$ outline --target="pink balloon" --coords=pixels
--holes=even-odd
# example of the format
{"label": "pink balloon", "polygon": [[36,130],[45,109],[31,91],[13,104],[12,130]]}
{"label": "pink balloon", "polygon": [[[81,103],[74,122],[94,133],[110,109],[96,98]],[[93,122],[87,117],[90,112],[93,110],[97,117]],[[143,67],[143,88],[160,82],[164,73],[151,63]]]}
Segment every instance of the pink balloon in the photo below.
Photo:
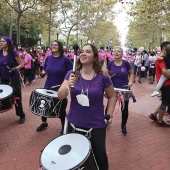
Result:
{"label": "pink balloon", "polygon": [[141,71],[145,71],[146,69],[143,65],[141,68]]}
{"label": "pink balloon", "polygon": [[140,47],[139,50],[141,52],[143,52],[144,51],[144,47]]}
{"label": "pink balloon", "polygon": [[152,56],[149,56],[149,61],[152,61],[153,60]]}
{"label": "pink balloon", "polygon": [[160,53],[161,49],[160,47],[159,47],[157,47],[157,51],[159,51]]}

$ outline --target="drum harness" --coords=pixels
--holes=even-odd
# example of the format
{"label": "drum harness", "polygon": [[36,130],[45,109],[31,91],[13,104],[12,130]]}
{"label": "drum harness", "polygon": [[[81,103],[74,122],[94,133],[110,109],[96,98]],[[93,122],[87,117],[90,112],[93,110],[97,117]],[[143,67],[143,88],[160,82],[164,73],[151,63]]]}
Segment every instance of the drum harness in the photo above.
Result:
{"label": "drum harness", "polygon": [[91,136],[91,132],[93,128],[88,129],[90,130],[86,130],[79,128],[75,127],[72,123],[69,124],[72,126],[73,130],[73,132],[78,131],[79,132],[83,132],[87,138],[90,138]]}

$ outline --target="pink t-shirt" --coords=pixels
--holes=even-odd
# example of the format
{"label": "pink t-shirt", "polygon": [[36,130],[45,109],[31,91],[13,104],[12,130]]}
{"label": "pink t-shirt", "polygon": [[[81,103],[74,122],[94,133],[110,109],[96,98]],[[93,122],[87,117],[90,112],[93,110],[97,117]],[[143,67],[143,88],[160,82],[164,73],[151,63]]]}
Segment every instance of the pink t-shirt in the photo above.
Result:
{"label": "pink t-shirt", "polygon": [[31,69],[31,64],[32,56],[30,54],[26,54],[24,58],[24,62],[28,62],[25,64],[25,69]]}
{"label": "pink t-shirt", "polygon": [[40,66],[44,66],[44,57],[42,56],[41,55],[40,59],[39,63],[40,61]]}

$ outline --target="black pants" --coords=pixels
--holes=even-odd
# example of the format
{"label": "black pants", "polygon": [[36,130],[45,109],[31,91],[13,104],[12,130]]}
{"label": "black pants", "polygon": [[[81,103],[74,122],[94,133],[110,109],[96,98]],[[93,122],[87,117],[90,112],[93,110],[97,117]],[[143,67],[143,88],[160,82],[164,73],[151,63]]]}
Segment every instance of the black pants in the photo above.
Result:
{"label": "black pants", "polygon": [[[122,122],[121,127],[122,127],[126,126],[128,118],[129,113],[128,109],[129,101],[125,101],[124,105],[124,109],[122,111]],[[122,110],[122,105],[121,108]]]}
{"label": "black pants", "polygon": [[[124,104],[124,108],[122,111],[122,107],[123,107],[121,102],[121,105],[122,119],[121,128],[125,126],[126,126],[128,118],[129,112],[128,110],[129,100],[127,102],[126,100]],[[107,113],[107,107],[106,105],[105,114]]]}
{"label": "black pants", "polygon": [[[67,98],[65,99],[64,100],[63,98],[61,107],[60,112],[60,116],[59,117],[61,121],[62,128],[62,132],[63,132],[65,120],[66,112],[67,102],[68,102]],[[42,121],[42,122],[46,122],[47,120],[47,118],[45,117],[41,117]]]}
{"label": "black pants", "polygon": [[13,87],[15,97],[20,98],[16,100],[16,104],[18,105],[15,105],[16,115],[21,117],[25,117],[25,115],[23,111],[22,103],[22,99],[21,88],[20,79],[18,78],[14,78],[16,79],[11,79],[11,85],[9,80],[1,79],[1,84],[4,84],[9,85]]}
{"label": "black pants", "polygon": [[31,74],[32,70],[30,69],[25,69],[24,74],[24,85],[26,83],[27,77],[29,82],[30,84],[32,80]]}
{"label": "black pants", "polygon": [[[91,133],[91,137],[89,139],[91,143],[92,149],[97,163],[99,168],[99,170],[108,170],[108,160],[106,152],[106,146],[105,142],[106,138],[106,128],[95,128],[93,129],[92,129]],[[71,132],[78,133],[83,134],[80,132],[76,131],[74,132],[74,130],[70,124],[68,126],[68,133],[73,133]],[[90,130],[89,129],[80,127],[76,127],[79,128],[86,130]],[[83,143],[82,146],[83,148]]]}

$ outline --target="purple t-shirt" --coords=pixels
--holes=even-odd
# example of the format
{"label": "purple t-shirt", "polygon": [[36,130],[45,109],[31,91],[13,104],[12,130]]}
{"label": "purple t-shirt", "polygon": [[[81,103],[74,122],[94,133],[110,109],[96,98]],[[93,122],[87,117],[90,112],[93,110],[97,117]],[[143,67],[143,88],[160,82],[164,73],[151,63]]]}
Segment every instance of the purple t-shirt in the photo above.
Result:
{"label": "purple t-shirt", "polygon": [[117,66],[114,64],[114,60],[110,62],[109,62],[107,66],[107,68],[110,72],[110,76],[114,75],[111,79],[113,83],[113,86],[116,88],[122,88],[127,89],[127,86],[124,85],[128,85],[129,79],[129,75],[128,71],[131,69],[130,65],[127,61],[123,60],[122,59],[122,64],[121,66]]}
{"label": "purple t-shirt", "polygon": [[11,58],[9,63],[7,63],[7,59],[8,57],[3,55],[2,51],[0,51],[0,72],[1,78],[5,79],[6,80],[14,79],[15,78],[19,78],[19,71],[17,70],[12,73],[12,74],[10,73],[8,67],[7,69],[7,65],[11,67],[9,68],[13,68],[17,66],[18,66],[18,64],[15,58],[15,57],[19,56],[18,52],[15,50],[13,50],[11,54]]}
{"label": "purple t-shirt", "polygon": [[[110,87],[108,86],[112,86],[112,84],[111,80],[108,75],[106,76],[102,75],[102,73],[100,73],[95,76],[92,81],[92,83],[91,80],[86,80],[82,78],[77,80],[75,86],[70,91],[71,101],[70,105],[70,109],[67,115],[68,121],[74,125],[86,128],[102,128],[106,127],[106,125],[104,121],[104,110],[103,97],[104,89]],[[89,84],[91,82],[90,86],[88,90],[89,106],[90,107],[82,106],[77,102],[77,100],[76,96],[80,94],[82,90],[81,81],[85,92]],[[72,71],[69,71],[65,78],[67,81]],[[84,94],[87,95],[87,93]]]}
{"label": "purple t-shirt", "polygon": [[[44,88],[51,88],[52,86],[61,85],[63,83],[65,76],[69,70],[71,70],[73,68],[71,60],[67,57],[63,55],[64,56],[54,57],[51,55],[47,57],[44,64],[44,71],[48,74],[47,77],[47,78]],[[58,87],[54,88],[51,90],[57,90],[60,88]]]}

